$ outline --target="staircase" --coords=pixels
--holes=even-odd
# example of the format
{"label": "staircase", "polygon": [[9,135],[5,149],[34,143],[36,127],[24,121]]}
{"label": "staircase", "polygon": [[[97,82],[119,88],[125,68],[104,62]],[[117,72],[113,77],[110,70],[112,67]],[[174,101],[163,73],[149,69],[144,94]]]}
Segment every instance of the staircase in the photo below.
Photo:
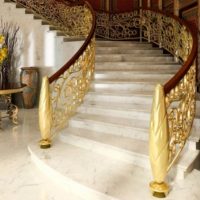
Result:
{"label": "staircase", "polygon": [[[168,54],[163,54],[162,50],[148,43],[130,42],[97,41],[96,46],[96,67],[94,80],[88,93],[85,97],[84,103],[79,107],[76,114],[70,119],[68,128],[62,131],[52,148],[47,150],[41,151],[35,143],[29,145],[29,150],[35,163],[45,172],[53,178],[57,177],[60,182],[84,199],[91,200],[99,199],[106,200],[117,200],[144,199],[151,198],[147,186],[151,179],[148,152],[149,125],[153,91],[156,83],[164,83],[171,78],[182,65],[175,62],[173,57]],[[192,169],[199,152],[196,148],[196,144],[200,138],[198,131],[200,127],[200,115],[197,113],[191,137],[189,139],[186,147],[182,153],[178,162],[170,173],[169,182],[184,178]]]}

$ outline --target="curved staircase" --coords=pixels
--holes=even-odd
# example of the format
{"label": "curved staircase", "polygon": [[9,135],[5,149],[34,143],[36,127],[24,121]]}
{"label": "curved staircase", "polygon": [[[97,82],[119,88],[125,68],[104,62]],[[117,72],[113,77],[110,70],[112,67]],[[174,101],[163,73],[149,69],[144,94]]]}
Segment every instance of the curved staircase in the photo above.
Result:
{"label": "curved staircase", "polygon": [[[35,1],[16,0],[18,6],[27,8],[26,13],[34,13],[35,19],[49,19],[44,23],[51,24],[50,30],[58,30],[58,35],[70,38],[78,37],[86,39],[78,52],[62,67],[50,77],[44,77],[40,96],[39,117],[39,123],[42,139],[39,144],[42,149],[51,147],[52,139],[67,123],[67,127],[61,133],[51,149],[41,150],[35,144],[30,144],[28,148],[34,162],[55,181],[57,181],[74,193],[81,199],[90,200],[129,200],[133,198],[138,199],[151,199],[150,195],[145,186],[151,180],[149,159],[150,158],[154,181],[150,185],[151,190],[154,195],[165,197],[170,190],[164,180],[169,172],[168,181],[172,185],[175,180],[182,179],[192,170],[199,153],[196,146],[200,139],[198,131],[200,127],[199,113],[194,117],[195,111],[196,79],[196,38],[195,34],[186,23],[173,16],[168,16],[162,13],[149,9],[136,10],[131,13],[109,15],[101,12],[100,17],[108,15],[109,25],[103,33],[105,24],[98,23],[96,34],[104,34],[105,38],[116,39],[117,34],[112,33],[117,26],[117,19],[131,20],[130,27],[125,26],[123,31],[125,39],[136,39],[151,41],[171,53],[174,57],[162,52],[162,50],[146,42],[126,42],[96,41],[96,70],[94,74],[95,42],[94,32],[96,23],[94,12],[89,4],[83,1],[76,3],[72,1],[56,0],[41,4],[39,0]],[[150,140],[149,138],[150,116],[153,90],[157,84],[152,112]],[[97,22],[104,22],[104,17]],[[77,23],[68,23],[74,21],[75,17]],[[180,64],[174,61],[180,59]],[[193,127],[191,135],[189,130]],[[196,106],[199,108],[199,101]]]}
{"label": "curved staircase", "polygon": [[[55,177],[68,188],[69,186],[72,191],[84,199],[90,200],[100,199],[105,200],[110,199],[114,200],[146,199],[150,199],[150,195],[147,188],[143,188],[151,180],[149,159],[148,152],[149,128],[153,89],[157,82],[166,82],[179,69],[181,65],[175,62],[173,57],[168,54],[163,54],[161,49],[154,47],[149,43],[96,41],[96,66],[93,84],[84,99],[84,103],[79,107],[76,113],[69,122],[69,126],[61,132],[52,149],[40,151],[34,143],[29,146],[29,150],[35,163],[50,176]],[[172,184],[174,180],[183,179],[187,173],[191,171],[199,152],[196,148],[196,144],[200,138],[198,131],[200,119],[198,115],[195,120],[194,126],[192,134],[187,143],[187,146],[182,153],[177,163],[171,172],[169,182]]]}

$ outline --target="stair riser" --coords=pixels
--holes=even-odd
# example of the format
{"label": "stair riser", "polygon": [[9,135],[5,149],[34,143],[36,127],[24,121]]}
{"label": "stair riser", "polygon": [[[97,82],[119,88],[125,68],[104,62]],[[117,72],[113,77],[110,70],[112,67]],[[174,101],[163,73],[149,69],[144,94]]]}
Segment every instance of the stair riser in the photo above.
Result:
{"label": "stair riser", "polygon": [[148,140],[148,135],[145,130],[144,132],[143,130],[139,131],[136,129],[129,127],[122,126],[118,125],[113,125],[108,123],[104,123],[92,121],[81,121],[73,119],[71,119],[69,123],[69,127],[82,128],[98,132],[100,130],[105,133],[108,134],[118,135],[126,137],[134,138],[135,139]]}
{"label": "stair riser", "polygon": [[154,82],[161,82],[161,83],[170,79],[172,76],[171,74],[167,75],[163,74],[164,75],[158,74],[137,74],[137,77],[136,74],[133,72],[117,72],[119,71],[113,72],[104,72],[106,73],[96,71],[95,76],[95,80],[116,80],[133,81],[137,81]]}
{"label": "stair riser", "polygon": [[[115,159],[132,164],[136,166],[141,167],[147,170],[151,170],[150,162],[149,161],[149,157],[145,155],[132,152],[121,149],[110,145],[104,144],[91,140],[80,137],[63,134],[61,134],[60,139],[61,141],[66,143],[72,145],[100,154],[104,156],[110,157],[111,159]],[[186,169],[179,167],[177,168],[176,166],[171,169],[168,178],[172,180],[180,180],[185,178],[189,171],[193,169],[193,163]]]}
{"label": "stair riser", "polygon": [[60,136],[60,140],[65,143],[79,147],[102,155],[110,157],[110,158],[119,160],[125,162],[127,162],[136,166],[137,166],[150,170],[150,165],[148,156],[143,155],[121,149],[110,145],[104,144],[87,139],[84,138],[71,135],[61,134]]}
{"label": "stair riser", "polygon": [[153,92],[156,84],[152,84],[138,83],[129,84],[123,83],[108,84],[101,82],[103,83],[95,83],[91,84],[91,89],[104,89],[112,91],[127,91],[138,92],[136,91],[143,92],[147,91],[149,92]]}
{"label": "stair riser", "polygon": [[131,62],[124,63],[122,62],[103,62],[99,63],[96,63],[95,66],[96,70],[119,70],[124,71],[129,70],[133,70],[133,72],[138,71],[141,73],[161,73],[165,74],[168,73],[173,74],[179,69],[180,65],[169,65],[165,64],[165,65],[160,63],[160,64],[153,63],[148,65],[148,63],[144,64],[137,63]]}
{"label": "stair riser", "polygon": [[85,96],[84,100],[85,102],[88,101],[97,101],[97,103],[102,101],[105,102],[113,102],[124,103],[141,104],[148,104],[150,107],[152,104],[152,98],[146,97],[129,96],[121,95],[119,93],[119,96],[115,95],[101,95],[98,93],[92,92],[94,93],[90,92]]}
{"label": "stair riser", "polygon": [[87,105],[85,105],[78,108],[77,112],[82,113],[92,114],[101,115],[105,116],[104,115],[112,117],[121,117],[129,119],[133,119],[145,120],[149,121],[150,117],[150,111],[149,107],[148,107],[145,109],[149,111],[149,113],[144,112],[130,111],[123,110],[105,109],[97,108],[90,106],[91,107],[87,107]]}
{"label": "stair riser", "polygon": [[137,54],[139,56],[143,55],[145,56],[149,56],[156,55],[163,56],[163,57],[167,56],[167,54],[163,54],[161,50],[138,50],[117,48],[112,48],[106,47],[108,48],[101,47],[97,47],[96,50],[96,54],[124,54]]}
{"label": "stair riser", "polygon": [[99,47],[105,47],[114,48],[112,47],[127,48],[125,49],[130,48],[140,48],[144,49],[151,48],[152,50],[152,45],[148,43],[141,43],[137,42],[139,43],[127,42],[114,42],[116,41],[109,42],[105,41],[107,42],[103,42],[97,41],[96,44],[97,49]]}
{"label": "stair riser", "polygon": [[174,61],[173,57],[157,57],[159,56],[151,57],[138,57],[137,55],[133,56],[135,55],[119,55],[121,54],[117,55],[116,54],[114,55],[96,55],[96,62],[123,62],[121,61],[126,62],[126,61],[129,62],[146,62],[144,61],[149,62],[161,62],[174,63]]}
{"label": "stair riser", "polygon": [[[114,124],[96,121],[94,120],[77,120],[73,118],[70,120],[69,127],[79,128],[80,129],[81,128],[93,131],[97,131],[97,133],[100,129],[102,133],[103,132],[107,134],[117,135],[121,136],[128,137],[135,139],[139,139],[141,140],[148,141],[149,139],[150,115],[149,113],[149,118],[146,114],[147,120],[141,117],[141,125],[138,125],[138,123],[137,123],[137,127],[140,126],[141,128],[142,129],[138,129],[134,128],[134,119],[133,122],[131,125],[133,127],[122,125]],[[191,137],[189,138],[189,142],[188,149],[193,150],[196,145],[196,141],[193,140],[193,135],[199,134],[198,133],[199,129],[199,121],[195,120],[192,132],[191,133]],[[105,113],[101,116],[106,116]]]}

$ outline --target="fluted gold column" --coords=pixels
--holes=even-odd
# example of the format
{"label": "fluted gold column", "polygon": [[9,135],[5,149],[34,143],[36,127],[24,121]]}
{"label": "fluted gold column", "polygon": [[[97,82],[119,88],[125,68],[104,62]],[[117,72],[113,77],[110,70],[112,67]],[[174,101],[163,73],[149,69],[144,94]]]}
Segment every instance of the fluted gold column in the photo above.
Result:
{"label": "fluted gold column", "polygon": [[148,0],[147,3],[147,7],[150,8],[151,6],[151,0]]}
{"label": "fluted gold column", "polygon": [[154,196],[160,197],[164,197],[168,194],[169,190],[169,186],[165,183],[165,178],[167,174],[168,165],[169,159],[169,147],[168,142],[169,144],[168,128],[167,117],[165,101],[165,96],[163,87],[159,84],[158,84],[155,89],[155,93],[153,101],[152,113],[151,114],[150,135],[150,142],[149,146],[150,156],[150,161],[153,175],[154,181],[150,183],[150,188]]}
{"label": "fluted gold column", "polygon": [[179,0],[174,0],[174,15],[179,16],[179,12],[180,6]]}
{"label": "fluted gold column", "polygon": [[163,2],[164,1],[160,0],[158,2],[158,7],[161,11],[163,8]]}
{"label": "fluted gold column", "polygon": [[142,4],[142,0],[139,0],[139,7],[140,7],[144,6]]}
{"label": "fluted gold column", "polygon": [[52,118],[52,109],[50,97],[50,93],[49,82],[48,77],[43,77],[41,90],[40,94],[39,111],[39,124],[41,135],[40,147],[43,148],[50,148],[51,144],[51,136]]}
{"label": "fluted gold column", "polygon": [[110,9],[110,0],[106,0],[106,6],[105,4],[106,8],[106,12],[107,10],[109,13]]}

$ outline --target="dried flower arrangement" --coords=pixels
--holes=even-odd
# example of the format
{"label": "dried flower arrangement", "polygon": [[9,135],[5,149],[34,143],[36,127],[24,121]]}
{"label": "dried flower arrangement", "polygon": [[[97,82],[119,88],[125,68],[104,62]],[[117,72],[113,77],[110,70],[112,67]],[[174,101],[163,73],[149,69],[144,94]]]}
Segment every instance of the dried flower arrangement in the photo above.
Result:
{"label": "dried flower arrangement", "polygon": [[[14,73],[13,64],[15,57],[15,48],[17,44],[17,34],[19,30],[19,27],[16,25],[11,23],[3,22],[3,20],[1,18],[0,25],[0,35],[3,37],[1,38],[4,48],[2,48],[3,52],[1,52],[5,55],[6,53],[6,56],[2,61],[0,69],[1,77],[1,84],[4,85],[8,83],[13,81],[13,75]],[[5,49],[6,47],[6,51]]]}

